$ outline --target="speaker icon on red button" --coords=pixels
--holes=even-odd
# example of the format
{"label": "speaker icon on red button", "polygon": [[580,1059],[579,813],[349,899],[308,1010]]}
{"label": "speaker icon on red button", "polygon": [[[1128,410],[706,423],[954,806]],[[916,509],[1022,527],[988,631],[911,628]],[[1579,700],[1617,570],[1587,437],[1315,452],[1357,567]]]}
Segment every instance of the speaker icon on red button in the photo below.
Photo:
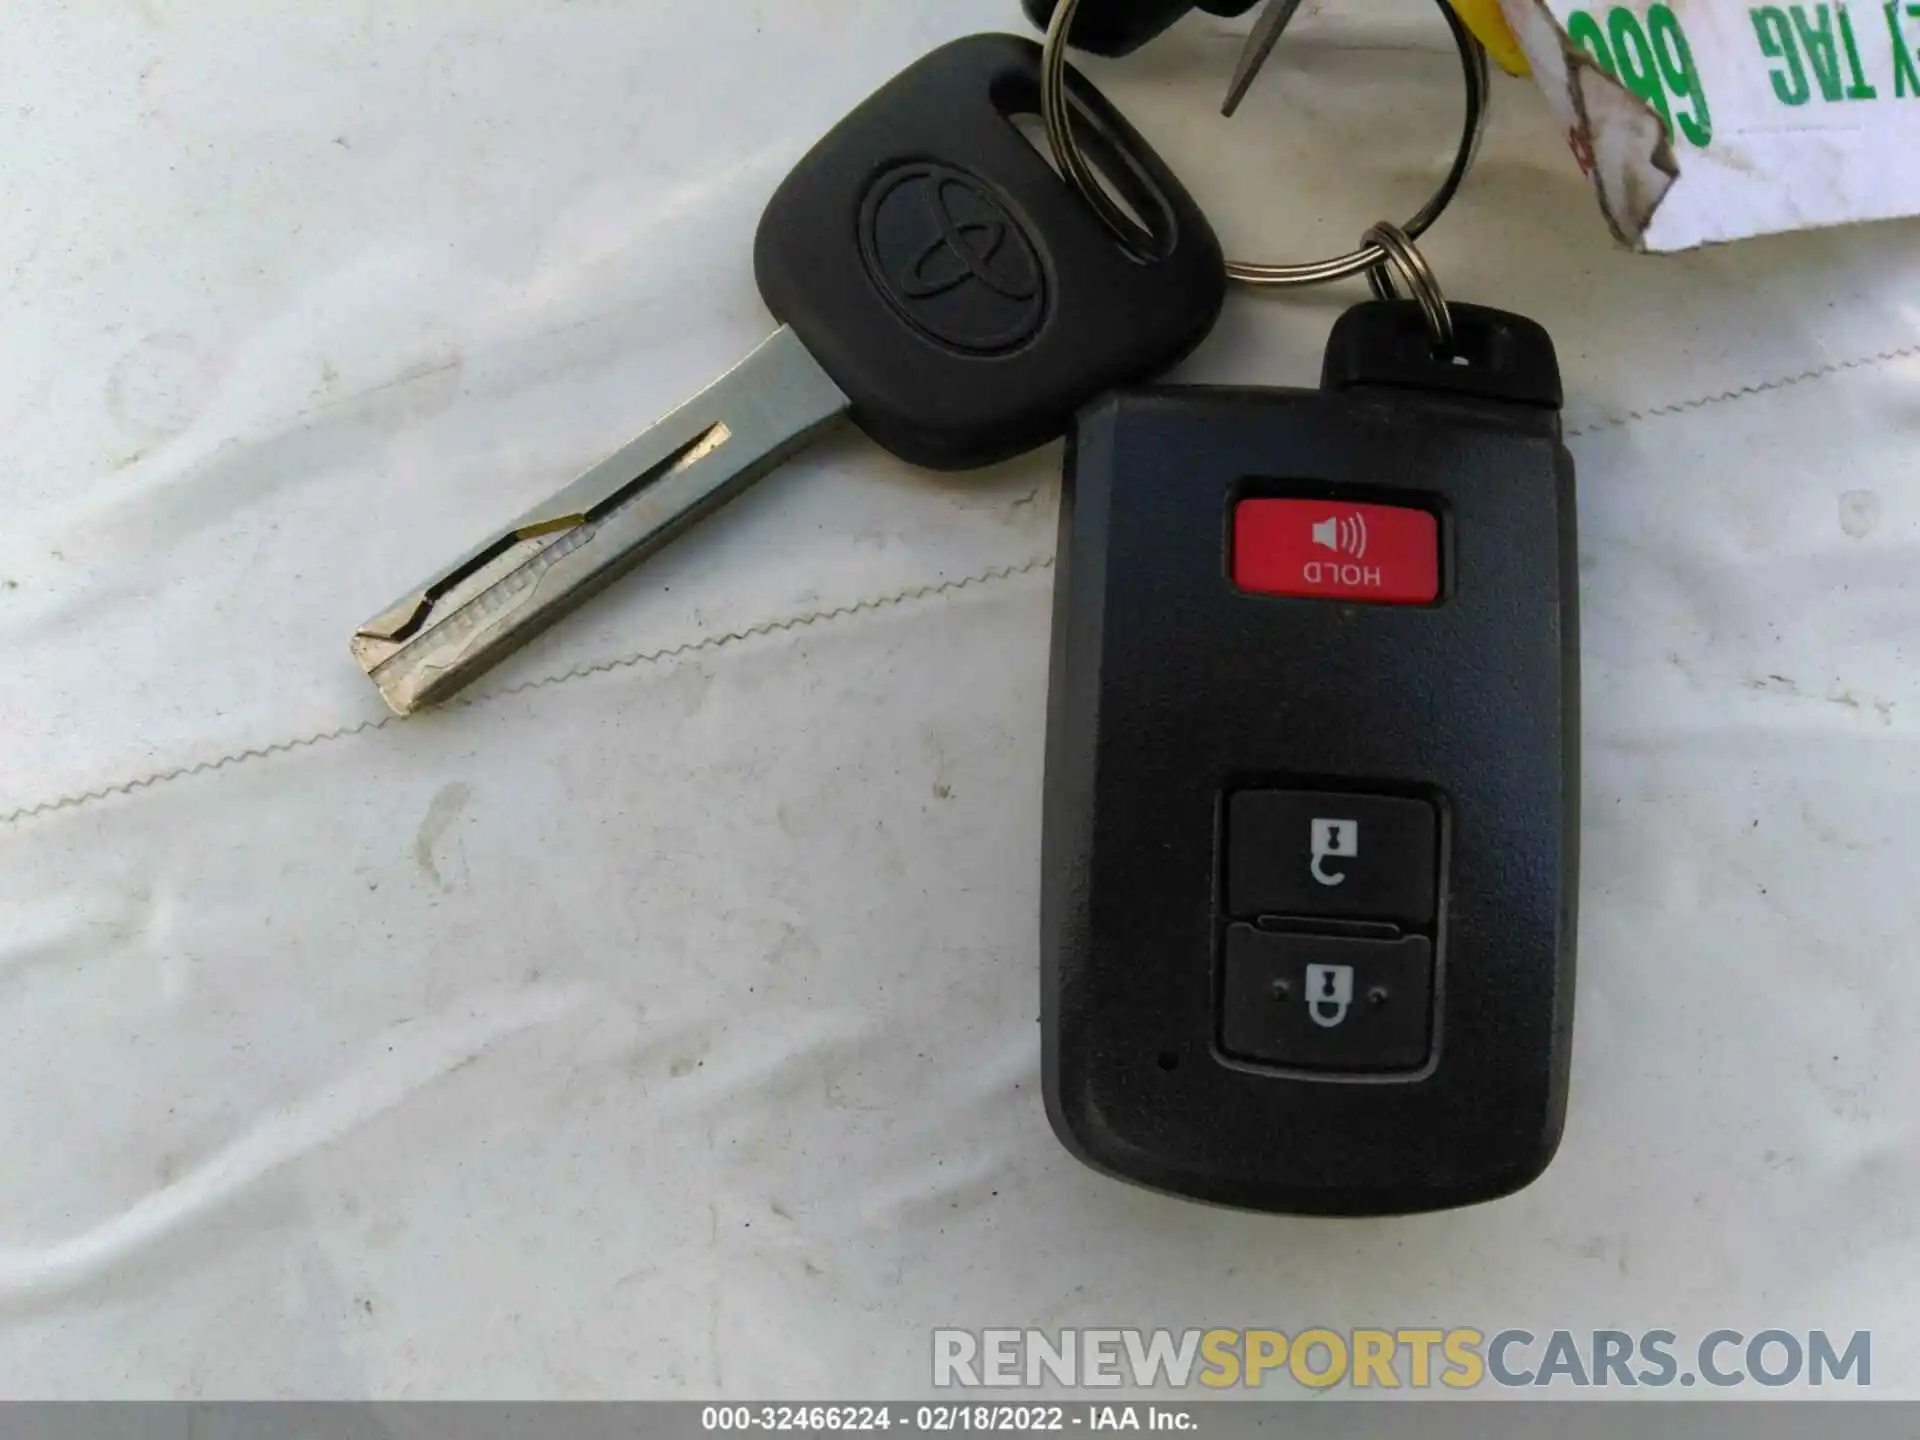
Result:
{"label": "speaker icon on red button", "polygon": [[1315,544],[1331,551],[1347,554],[1357,559],[1365,557],[1369,538],[1364,516],[1356,511],[1344,516],[1333,517],[1314,525],[1312,537]]}
{"label": "speaker icon on red button", "polygon": [[1249,499],[1238,503],[1234,516],[1231,575],[1238,588],[1255,594],[1344,600],[1387,605],[1428,605],[1440,595],[1440,542],[1438,518],[1430,511],[1406,506],[1330,502],[1324,499]]}

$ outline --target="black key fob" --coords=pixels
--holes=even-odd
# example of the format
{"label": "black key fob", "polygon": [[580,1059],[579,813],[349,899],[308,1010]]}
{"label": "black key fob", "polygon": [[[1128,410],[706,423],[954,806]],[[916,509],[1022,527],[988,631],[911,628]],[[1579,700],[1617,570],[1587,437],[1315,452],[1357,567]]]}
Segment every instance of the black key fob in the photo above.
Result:
{"label": "black key fob", "polygon": [[[1116,58],[1131,54],[1195,9],[1220,17],[1236,17],[1253,8],[1260,0],[1084,0],[1073,20],[1069,41],[1077,49]],[[1023,0],[1023,7],[1030,21],[1043,33],[1047,30],[1059,0]]]}
{"label": "black key fob", "polygon": [[1547,333],[1521,316],[1456,304],[1456,353],[1436,356],[1417,306],[1384,301],[1355,307],[1335,326],[1319,391],[1149,388],[1110,396],[1084,414],[1070,443],[1055,607],[1045,801],[1042,1018],[1045,1103],[1057,1134],[1079,1158],[1107,1173],[1180,1195],[1265,1211],[1360,1215],[1424,1211],[1486,1200],[1523,1188],[1548,1166],[1564,1126],[1571,1036],[1577,872],[1579,690],[1574,468],[1561,436],[1558,364]]}

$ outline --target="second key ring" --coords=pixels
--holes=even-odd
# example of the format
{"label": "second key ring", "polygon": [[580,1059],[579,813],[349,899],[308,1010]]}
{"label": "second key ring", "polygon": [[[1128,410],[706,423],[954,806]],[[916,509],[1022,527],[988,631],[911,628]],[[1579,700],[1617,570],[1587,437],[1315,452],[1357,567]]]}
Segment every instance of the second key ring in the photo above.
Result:
{"label": "second key ring", "polygon": [[[1042,63],[1041,104],[1049,145],[1063,173],[1124,245],[1136,249],[1144,243],[1140,229],[1101,184],[1073,129],[1065,81],[1068,39],[1082,0],[1059,0],[1048,25]],[[1426,265],[1411,244],[1429,229],[1453,200],[1477,156],[1488,113],[1491,79],[1487,55],[1446,0],[1438,0],[1461,59],[1466,85],[1466,109],[1460,141],[1452,164],[1440,187],[1413,217],[1394,229],[1422,270]],[[1298,264],[1227,261],[1228,276],[1254,287],[1293,287],[1323,284],[1392,266],[1402,272],[1418,300],[1423,288],[1372,231],[1361,249],[1325,260]],[[1436,335],[1440,329],[1423,299],[1422,306]]]}
{"label": "second key ring", "polygon": [[1403,229],[1383,220],[1363,234],[1361,243],[1379,248],[1386,257],[1385,263],[1367,271],[1369,285],[1376,297],[1382,300],[1402,299],[1395,276],[1406,285],[1410,298],[1420,307],[1436,352],[1445,355],[1453,350],[1454,330],[1450,309],[1431,265]]}

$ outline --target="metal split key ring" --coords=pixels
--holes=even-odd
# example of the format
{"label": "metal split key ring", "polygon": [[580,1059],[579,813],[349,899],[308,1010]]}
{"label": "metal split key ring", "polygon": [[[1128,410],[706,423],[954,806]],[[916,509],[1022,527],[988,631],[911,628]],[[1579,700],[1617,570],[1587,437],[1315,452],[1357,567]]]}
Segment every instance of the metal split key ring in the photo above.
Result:
{"label": "metal split key ring", "polygon": [[1454,331],[1451,313],[1436,276],[1429,263],[1402,228],[1383,221],[1370,228],[1362,237],[1363,244],[1379,248],[1386,255],[1386,262],[1367,271],[1369,286],[1380,300],[1402,299],[1392,272],[1397,271],[1406,284],[1410,296],[1419,305],[1438,354],[1450,353],[1453,349]]}
{"label": "metal split key ring", "polygon": [[[1412,243],[1429,229],[1453,200],[1477,156],[1488,113],[1491,83],[1488,56],[1446,0],[1437,0],[1460,55],[1466,83],[1465,119],[1455,158],[1443,182],[1423,207],[1403,225],[1379,224],[1368,231],[1359,250],[1325,260],[1300,265],[1228,261],[1228,276],[1252,287],[1314,286],[1366,273],[1377,296],[1395,299],[1397,292],[1387,269],[1397,271],[1418,303],[1440,348],[1450,346],[1453,328],[1433,271]],[[1082,0],[1059,0],[1050,20],[1043,50],[1041,100],[1049,145],[1062,172],[1105,223],[1130,249],[1140,243],[1139,228],[1101,184],[1073,129],[1065,79],[1069,33]],[[1229,114],[1298,4],[1275,0],[1256,27],[1229,96]]]}

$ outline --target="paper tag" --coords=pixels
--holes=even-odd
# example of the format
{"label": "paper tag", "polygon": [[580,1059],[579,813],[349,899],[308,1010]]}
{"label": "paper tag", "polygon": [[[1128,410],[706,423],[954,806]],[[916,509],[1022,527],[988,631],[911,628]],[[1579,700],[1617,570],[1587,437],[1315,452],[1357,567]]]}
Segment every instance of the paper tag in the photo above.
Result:
{"label": "paper tag", "polygon": [[1508,23],[1566,131],[1576,157],[1595,185],[1606,221],[1623,244],[1647,251],[1668,252],[1764,234],[1920,214],[1920,1],[1755,5],[1726,0],[1609,4],[1564,0],[1499,0]]}

